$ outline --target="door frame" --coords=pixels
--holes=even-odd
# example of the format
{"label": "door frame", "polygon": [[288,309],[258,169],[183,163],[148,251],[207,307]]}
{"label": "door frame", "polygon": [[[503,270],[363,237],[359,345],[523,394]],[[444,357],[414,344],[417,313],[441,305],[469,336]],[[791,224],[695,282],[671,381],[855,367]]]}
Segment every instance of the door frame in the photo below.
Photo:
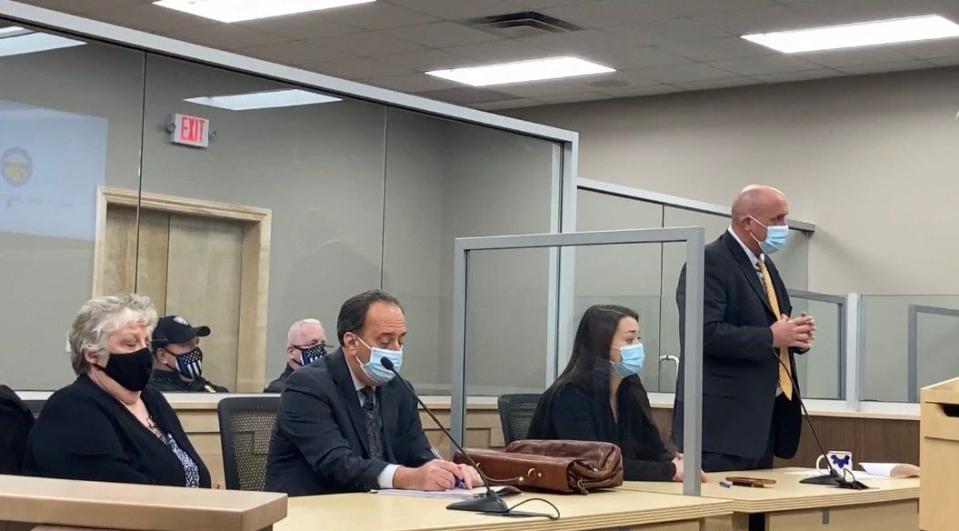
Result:
{"label": "door frame", "polygon": [[138,208],[138,220],[140,209],[243,222],[237,364],[237,392],[244,393],[262,392],[265,380],[270,246],[271,242],[271,210],[263,208],[118,188],[101,186],[97,188],[96,235],[94,244],[93,297],[102,295],[102,280],[105,273],[107,257],[106,232],[107,208],[112,205]]}

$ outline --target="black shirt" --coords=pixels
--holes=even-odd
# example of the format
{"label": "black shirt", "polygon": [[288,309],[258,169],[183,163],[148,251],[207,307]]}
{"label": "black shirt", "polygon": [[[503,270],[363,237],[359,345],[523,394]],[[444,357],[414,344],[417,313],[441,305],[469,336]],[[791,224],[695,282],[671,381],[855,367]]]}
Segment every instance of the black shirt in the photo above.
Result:
{"label": "black shirt", "polygon": [[225,387],[214,384],[201,376],[188,381],[184,380],[177,372],[167,370],[154,369],[151,377],[150,384],[159,390],[165,392],[184,392],[229,393],[230,391]]}
{"label": "black shirt", "polygon": [[5,386],[0,386],[0,474],[19,474],[29,432],[34,423],[34,418],[32,414],[22,401],[12,390]]}
{"label": "black shirt", "polygon": [[282,393],[286,387],[287,381],[289,377],[295,370],[288,364],[287,364],[286,368],[278,378],[274,380],[264,389],[264,393]]}
{"label": "black shirt", "polygon": [[[29,437],[23,468],[24,475],[67,479],[176,486],[187,486],[187,477],[182,462],[159,437],[146,427],[120,402],[96,385],[85,375],[81,375],[72,384],[55,392],[45,404],[43,411]],[[160,392],[148,385],[141,394],[141,398],[160,431],[169,434],[198,467],[199,487],[210,487],[210,474],[184,432],[177,416]]]}
{"label": "black shirt", "polygon": [[613,417],[610,405],[609,368],[598,364],[591,382],[565,380],[559,380],[545,392],[540,399],[527,436],[532,439],[561,439],[610,442],[618,445],[623,453],[624,479],[628,481],[670,481],[675,474],[675,467],[649,412],[648,395],[636,375],[623,379],[617,391],[617,418]]}

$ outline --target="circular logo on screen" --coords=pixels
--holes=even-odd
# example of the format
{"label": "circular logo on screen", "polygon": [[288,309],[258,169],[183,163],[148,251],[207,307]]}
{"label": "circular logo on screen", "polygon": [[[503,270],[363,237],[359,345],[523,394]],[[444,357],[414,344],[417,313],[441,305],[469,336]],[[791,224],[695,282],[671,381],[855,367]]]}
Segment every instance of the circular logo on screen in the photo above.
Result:
{"label": "circular logo on screen", "polygon": [[22,186],[28,182],[32,174],[33,166],[33,162],[29,154],[24,149],[17,147],[6,150],[0,157],[0,172],[6,182],[12,186]]}

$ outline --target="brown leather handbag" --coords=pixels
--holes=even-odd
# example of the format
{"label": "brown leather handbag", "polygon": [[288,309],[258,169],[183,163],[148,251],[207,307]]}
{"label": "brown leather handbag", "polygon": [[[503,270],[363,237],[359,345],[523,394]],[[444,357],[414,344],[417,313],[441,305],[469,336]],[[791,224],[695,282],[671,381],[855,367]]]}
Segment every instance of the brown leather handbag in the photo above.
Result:
{"label": "brown leather handbag", "polygon": [[[470,456],[475,460],[481,471],[493,485],[510,485],[524,489],[543,490],[553,492],[587,494],[589,490],[619,486],[623,481],[623,467],[621,451],[615,444],[603,442],[562,440],[530,440],[513,441],[503,451],[484,449],[467,449]],[[469,463],[460,452],[456,452],[453,460],[457,463]]]}

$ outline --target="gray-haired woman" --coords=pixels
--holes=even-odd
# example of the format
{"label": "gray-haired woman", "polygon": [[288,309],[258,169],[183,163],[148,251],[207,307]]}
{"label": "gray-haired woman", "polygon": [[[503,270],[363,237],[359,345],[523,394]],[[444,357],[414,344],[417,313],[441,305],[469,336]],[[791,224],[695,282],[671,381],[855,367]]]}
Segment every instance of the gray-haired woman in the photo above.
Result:
{"label": "gray-haired woman", "polygon": [[157,315],[148,297],[131,294],[91,299],[81,307],[69,333],[72,366],[78,377],[73,383],[53,394],[46,404],[28,440],[23,472],[30,475],[71,479],[194,487],[210,487],[210,477],[208,471],[187,438],[175,413],[160,392],[147,385],[152,369],[151,333],[157,321]]}

